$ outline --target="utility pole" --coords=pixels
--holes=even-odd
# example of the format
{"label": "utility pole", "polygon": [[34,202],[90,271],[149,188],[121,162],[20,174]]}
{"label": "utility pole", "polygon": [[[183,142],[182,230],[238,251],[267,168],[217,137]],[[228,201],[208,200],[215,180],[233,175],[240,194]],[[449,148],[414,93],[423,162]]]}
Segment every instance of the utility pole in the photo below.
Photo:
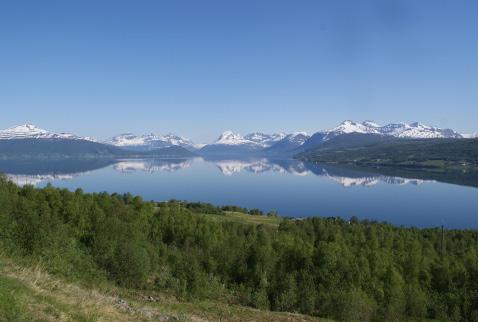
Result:
{"label": "utility pole", "polygon": [[442,258],[445,253],[445,236],[444,225],[442,225],[441,228],[441,252]]}

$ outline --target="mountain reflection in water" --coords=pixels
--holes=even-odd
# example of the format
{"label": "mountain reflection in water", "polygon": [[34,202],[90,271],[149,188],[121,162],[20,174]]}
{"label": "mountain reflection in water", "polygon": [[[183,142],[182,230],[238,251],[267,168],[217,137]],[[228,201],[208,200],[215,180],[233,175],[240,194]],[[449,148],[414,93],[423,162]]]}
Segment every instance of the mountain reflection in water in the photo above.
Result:
{"label": "mountain reflection in water", "polygon": [[433,180],[429,180],[371,173],[361,170],[329,165],[321,165],[295,160],[277,160],[264,158],[254,159],[208,159],[196,158],[194,159],[136,159],[116,160],[94,159],[36,160],[0,160],[0,171],[5,173],[9,179],[19,185],[29,184],[34,185],[55,180],[69,180],[102,168],[111,167],[116,171],[126,174],[137,172],[153,173],[160,172],[166,172],[173,173],[193,166],[195,162],[206,162],[214,164],[223,175],[230,176],[243,172],[258,174],[271,172],[303,176],[315,175],[327,178],[345,187],[361,186],[370,187],[382,183],[403,185],[408,184],[419,184]]}

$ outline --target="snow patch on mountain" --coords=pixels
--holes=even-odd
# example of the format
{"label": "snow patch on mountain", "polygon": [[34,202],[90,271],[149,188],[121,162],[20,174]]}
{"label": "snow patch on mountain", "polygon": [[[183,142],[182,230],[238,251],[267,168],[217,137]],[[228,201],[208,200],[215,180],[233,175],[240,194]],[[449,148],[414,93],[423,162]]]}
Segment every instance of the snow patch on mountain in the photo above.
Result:
{"label": "snow patch on mountain", "polygon": [[208,144],[201,143],[197,143],[193,145],[194,150],[195,149],[198,150],[206,146]]}
{"label": "snow patch on mountain", "polygon": [[253,132],[255,133],[251,133],[244,136],[244,139],[251,141],[255,143],[264,147],[268,147],[286,137],[285,133],[266,134],[259,132]]}
{"label": "snow patch on mountain", "polygon": [[146,141],[147,141],[145,137],[139,137],[131,133],[125,133],[118,135],[105,142],[106,143],[120,147],[131,146],[146,145]]}
{"label": "snow patch on mountain", "polygon": [[472,133],[460,134],[464,137],[462,138],[478,138],[478,132],[474,132],[476,133]]}

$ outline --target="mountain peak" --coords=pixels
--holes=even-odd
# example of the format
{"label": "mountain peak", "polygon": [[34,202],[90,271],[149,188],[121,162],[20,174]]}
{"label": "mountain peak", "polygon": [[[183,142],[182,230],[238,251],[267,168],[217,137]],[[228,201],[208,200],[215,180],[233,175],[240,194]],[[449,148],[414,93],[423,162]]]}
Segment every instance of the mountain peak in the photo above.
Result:
{"label": "mountain peak", "polygon": [[8,128],[4,130],[0,130],[0,139],[85,139],[72,134],[66,133],[54,133],[40,128],[30,123],[26,123],[24,124]]}
{"label": "mountain peak", "polygon": [[222,132],[219,138],[227,137],[232,136],[237,136],[240,134],[235,134],[234,132],[230,130],[225,130],[227,131]]}
{"label": "mountain peak", "polygon": [[32,132],[36,131],[43,132],[47,132],[47,131],[42,129],[31,123],[27,123],[19,125],[12,127],[11,127],[3,131],[8,131],[27,132]]}
{"label": "mountain peak", "polygon": [[369,120],[362,123],[355,122],[350,120],[345,120],[336,127],[328,131],[328,136],[334,136],[342,134],[355,133],[366,133],[379,134],[377,129],[378,125],[375,124],[371,127]]}
{"label": "mountain peak", "polygon": [[230,130],[225,130],[219,137],[216,141],[215,144],[229,145],[237,145],[242,144],[253,143],[252,142],[246,139],[239,134],[237,134]]}
{"label": "mountain peak", "polygon": [[407,125],[411,126],[409,127],[422,128],[433,128],[429,126],[421,123],[419,122],[414,122]]}
{"label": "mountain peak", "polygon": [[224,131],[218,139],[214,144],[219,145],[245,145],[252,146],[258,148],[263,148],[268,147],[288,136],[284,133],[267,134],[260,132],[253,132],[248,134],[244,136],[237,134],[232,131],[228,130],[229,131]]}
{"label": "mountain peak", "polygon": [[362,122],[362,125],[370,127],[380,127],[380,125],[379,125],[373,121],[369,120],[364,120],[366,121]]}
{"label": "mountain peak", "polygon": [[309,136],[308,133],[303,131],[298,131],[300,132],[295,132],[288,135],[293,137],[302,135],[303,136]]}

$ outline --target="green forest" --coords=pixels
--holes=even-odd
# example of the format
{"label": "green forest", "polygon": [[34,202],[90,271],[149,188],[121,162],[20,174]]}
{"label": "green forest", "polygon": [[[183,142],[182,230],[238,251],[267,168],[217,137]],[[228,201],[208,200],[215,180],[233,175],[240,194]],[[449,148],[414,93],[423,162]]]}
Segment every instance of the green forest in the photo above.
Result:
{"label": "green forest", "polygon": [[277,225],[221,220],[228,212],[243,212],[254,218],[268,217],[258,210],[249,211],[238,207],[216,207],[208,204],[173,201],[157,203],[144,201],[138,196],[101,193],[88,194],[79,189],[73,192],[49,186],[39,189],[29,186],[19,187],[0,176],[0,245],[2,254],[23,263],[42,262],[51,273],[84,283],[113,283],[124,288],[169,292],[184,300],[211,299],[269,310],[296,312],[344,321],[478,321],[478,230],[451,230],[398,227],[385,223],[335,218],[279,219],[274,212],[267,215],[277,220]]}

